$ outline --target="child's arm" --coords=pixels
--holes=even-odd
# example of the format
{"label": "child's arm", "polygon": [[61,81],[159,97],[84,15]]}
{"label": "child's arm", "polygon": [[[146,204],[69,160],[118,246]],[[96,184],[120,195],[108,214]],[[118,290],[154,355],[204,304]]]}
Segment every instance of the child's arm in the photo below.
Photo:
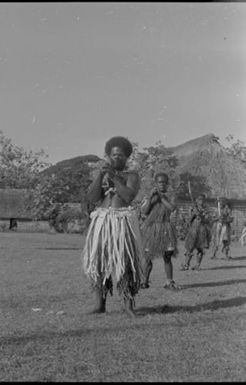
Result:
{"label": "child's arm", "polygon": [[167,208],[171,211],[174,211],[176,209],[176,205],[175,198],[173,195],[170,199],[169,201],[166,197],[162,197],[161,200],[162,202],[165,206]]}
{"label": "child's arm", "polygon": [[142,214],[144,215],[148,215],[150,212],[154,204],[158,201],[159,197],[157,194],[157,190],[155,189],[154,188],[151,192],[149,197],[144,198],[143,202],[140,209]]}

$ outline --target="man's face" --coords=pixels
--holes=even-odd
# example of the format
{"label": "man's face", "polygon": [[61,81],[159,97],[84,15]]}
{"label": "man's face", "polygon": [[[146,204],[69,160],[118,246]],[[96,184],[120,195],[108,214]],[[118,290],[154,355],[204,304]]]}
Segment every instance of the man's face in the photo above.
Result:
{"label": "man's face", "polygon": [[164,176],[160,175],[162,176],[158,176],[156,182],[157,186],[159,190],[159,191],[164,192],[166,192],[167,188],[168,182],[167,178],[163,175]]}
{"label": "man's face", "polygon": [[123,150],[119,147],[113,147],[111,150],[110,156],[109,156],[112,167],[116,169],[117,170],[123,170],[125,167],[125,163],[126,165],[127,158]]}

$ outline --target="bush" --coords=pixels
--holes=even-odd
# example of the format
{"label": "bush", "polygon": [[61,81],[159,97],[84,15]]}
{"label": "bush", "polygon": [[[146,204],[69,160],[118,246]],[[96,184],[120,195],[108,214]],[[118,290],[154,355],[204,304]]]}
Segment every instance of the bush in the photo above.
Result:
{"label": "bush", "polygon": [[55,229],[60,232],[77,232],[82,233],[84,230],[87,224],[88,219],[88,215],[87,214],[82,212],[80,208],[76,207],[74,207],[64,206],[60,211],[56,217],[55,222]]}

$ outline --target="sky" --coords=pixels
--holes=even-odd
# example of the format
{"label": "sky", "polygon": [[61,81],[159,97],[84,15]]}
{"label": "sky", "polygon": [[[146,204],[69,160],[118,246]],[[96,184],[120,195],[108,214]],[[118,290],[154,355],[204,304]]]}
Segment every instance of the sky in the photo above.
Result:
{"label": "sky", "polygon": [[45,150],[51,164],[81,155],[93,154],[103,157],[105,143],[111,136],[122,135],[139,144],[140,149],[153,145],[160,141],[166,146],[175,146],[200,136],[213,133],[219,137],[222,144],[227,144],[225,139],[229,134],[246,143],[246,3],[240,2],[175,3],[161,2],[33,2],[4,3],[0,2],[0,130],[17,145],[33,151]]}

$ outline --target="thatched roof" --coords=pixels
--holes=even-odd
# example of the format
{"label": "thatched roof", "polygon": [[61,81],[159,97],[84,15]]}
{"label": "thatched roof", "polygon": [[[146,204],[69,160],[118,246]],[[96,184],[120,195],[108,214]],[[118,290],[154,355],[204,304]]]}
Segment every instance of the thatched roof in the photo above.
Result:
{"label": "thatched roof", "polygon": [[27,191],[23,189],[0,189],[0,219],[8,219],[12,218],[21,219],[31,219],[31,213],[27,210],[26,205],[28,198],[29,200],[29,195]]}
{"label": "thatched roof", "polygon": [[242,163],[228,155],[225,148],[219,143],[219,138],[213,134],[209,134],[187,142],[172,149],[174,154],[179,160],[178,172],[181,173],[188,172],[193,175],[201,175],[205,177],[210,188],[213,196],[221,195],[226,197],[243,199],[246,198],[246,170]]}
{"label": "thatched roof", "polygon": [[215,136],[215,135],[211,133],[188,141],[177,146],[170,148],[175,155],[179,158],[185,156],[191,155],[195,152],[193,151],[198,151],[204,149],[205,146],[208,146],[214,143],[218,143],[219,137]]}

